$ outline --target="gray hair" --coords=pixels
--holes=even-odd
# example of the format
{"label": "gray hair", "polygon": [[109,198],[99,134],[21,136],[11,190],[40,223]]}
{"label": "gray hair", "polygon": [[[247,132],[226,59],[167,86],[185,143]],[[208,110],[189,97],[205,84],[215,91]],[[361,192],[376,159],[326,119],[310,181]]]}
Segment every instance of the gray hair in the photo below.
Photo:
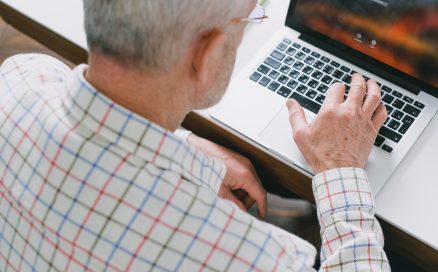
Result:
{"label": "gray hair", "polygon": [[240,14],[247,2],[243,0],[107,0],[84,0],[85,24],[88,45],[91,51],[103,54],[123,63],[131,63],[145,67],[150,67],[168,70],[180,59],[192,41],[205,32],[224,25]]}

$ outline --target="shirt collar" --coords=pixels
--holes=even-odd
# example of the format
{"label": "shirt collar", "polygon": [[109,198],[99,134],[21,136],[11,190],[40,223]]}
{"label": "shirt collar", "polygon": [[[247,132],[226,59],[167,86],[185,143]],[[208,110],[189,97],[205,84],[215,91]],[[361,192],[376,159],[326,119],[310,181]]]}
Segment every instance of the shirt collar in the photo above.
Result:
{"label": "shirt collar", "polygon": [[116,103],[98,91],[85,79],[84,75],[87,65],[80,65],[73,70],[67,82],[67,96],[63,103],[74,119],[78,120],[81,126],[87,127],[91,132],[104,138],[134,155],[163,169],[167,169],[178,172],[187,179],[210,184],[211,189],[217,192],[225,174],[225,167],[221,161],[207,156],[172,133]]}

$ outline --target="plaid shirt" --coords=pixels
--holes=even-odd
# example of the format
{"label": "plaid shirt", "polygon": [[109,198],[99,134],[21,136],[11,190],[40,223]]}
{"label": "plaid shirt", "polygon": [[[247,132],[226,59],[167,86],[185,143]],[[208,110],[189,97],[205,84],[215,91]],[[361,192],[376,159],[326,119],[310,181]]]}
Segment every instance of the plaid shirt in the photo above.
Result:
{"label": "plaid shirt", "polygon": [[[276,227],[261,221],[242,211],[231,202],[218,198],[217,194],[226,170],[222,162],[214,158],[208,157],[173,134],[113,102],[93,88],[84,78],[85,65],[78,66],[74,71],[52,58],[40,55],[19,55],[5,61],[0,70],[0,271],[147,271],[311,271],[317,250],[301,239]],[[374,204],[364,171],[360,169],[336,169],[315,177],[313,183],[323,242],[321,271],[389,271],[389,266],[384,253],[382,232],[374,216]]]}

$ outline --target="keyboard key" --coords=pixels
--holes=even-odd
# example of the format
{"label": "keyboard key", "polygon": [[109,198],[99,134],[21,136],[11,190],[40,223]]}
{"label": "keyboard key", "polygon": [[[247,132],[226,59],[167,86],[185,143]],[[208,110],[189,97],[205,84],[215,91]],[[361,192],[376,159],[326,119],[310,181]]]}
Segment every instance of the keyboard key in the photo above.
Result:
{"label": "keyboard key", "polygon": [[289,66],[283,65],[280,69],[281,72],[285,74],[289,73],[291,69]]}
{"label": "keyboard key", "polygon": [[353,77],[348,74],[346,74],[342,79],[343,82],[347,84],[351,84],[352,78]]}
{"label": "keyboard key", "polygon": [[306,95],[308,97],[312,99],[316,97],[318,94],[316,91],[312,90],[311,90],[307,92]]}
{"label": "keyboard key", "polygon": [[290,45],[292,42],[292,41],[288,39],[284,39],[283,42]]}
{"label": "keyboard key", "polygon": [[325,73],[330,74],[336,69],[331,66],[327,65],[326,65],[323,70]]}
{"label": "keyboard key", "polygon": [[402,98],[404,99],[403,100],[409,103],[413,103],[415,101],[411,98],[406,96]]}
{"label": "keyboard key", "polygon": [[396,130],[398,130],[401,125],[401,123],[395,120],[391,120],[388,125],[389,128]]}
{"label": "keyboard key", "polygon": [[380,135],[384,136],[384,137],[393,141],[397,143],[401,141],[402,135],[386,127],[382,127],[379,132]]}
{"label": "keyboard key", "polygon": [[304,85],[300,85],[297,89],[297,91],[303,94],[307,92],[308,88],[308,87]]}
{"label": "keyboard key", "polygon": [[399,133],[404,134],[406,133],[411,126],[413,124],[406,123],[402,123],[402,125],[399,130]]}
{"label": "keyboard key", "polygon": [[300,105],[310,111],[316,114],[317,114],[321,107],[321,105],[303,96],[296,92],[294,92],[290,98],[294,99],[299,102]]}
{"label": "keyboard key", "polygon": [[287,48],[287,45],[283,43],[280,43],[277,47],[278,50],[283,51]]}
{"label": "keyboard key", "polygon": [[393,91],[392,94],[393,95],[398,98],[402,98],[403,96],[403,94],[397,91]]}
{"label": "keyboard key", "polygon": [[414,118],[408,115],[406,115],[404,119],[401,121],[405,124],[407,124],[412,125],[415,120]]}
{"label": "keyboard key", "polygon": [[303,60],[306,56],[306,54],[302,52],[297,52],[295,55],[296,58],[300,60]]}
{"label": "keyboard key", "polygon": [[294,89],[297,87],[298,83],[298,82],[294,80],[290,80],[287,85],[289,88]]}
{"label": "keyboard key", "polygon": [[386,86],[382,86],[381,89],[386,92],[391,93],[392,91],[392,89]]}
{"label": "keyboard key", "polygon": [[278,79],[279,82],[283,84],[287,84],[285,83],[289,81],[289,78],[286,76],[284,75],[281,75]]}
{"label": "keyboard key", "polygon": [[312,56],[318,59],[319,59],[321,55],[319,53],[313,52],[312,51],[311,56]]}
{"label": "keyboard key", "polygon": [[374,145],[378,147],[382,146],[383,142],[384,144],[385,138],[379,135],[378,135],[375,141]]}
{"label": "keyboard key", "polygon": [[301,73],[296,70],[292,70],[289,74],[289,76],[293,78],[297,78],[299,75]]}
{"label": "keyboard key", "polygon": [[291,47],[289,47],[286,52],[288,55],[293,56],[297,51],[297,50]]}
{"label": "keyboard key", "polygon": [[391,118],[389,117],[388,116],[384,123],[384,125],[387,125]]}
{"label": "keyboard key", "polygon": [[292,46],[298,49],[302,48],[301,47],[301,45],[297,43],[293,43],[293,45]]}
{"label": "keyboard key", "polygon": [[315,80],[310,80],[308,84],[307,85],[313,89],[315,89],[319,84],[319,82]]}
{"label": "keyboard key", "polygon": [[323,73],[319,71],[315,71],[312,75],[312,77],[319,80],[323,75]]}
{"label": "keyboard key", "polygon": [[301,75],[298,79],[299,82],[300,80],[300,82],[305,84],[306,83],[307,83],[310,78],[309,77],[305,75]]}
{"label": "keyboard key", "polygon": [[382,149],[387,152],[390,153],[392,153],[393,149],[394,148],[392,148],[387,145],[383,145]]}
{"label": "keyboard key", "polygon": [[328,58],[324,56],[320,59],[323,61],[327,63],[329,63],[331,60]]}
{"label": "keyboard key", "polygon": [[394,108],[388,105],[386,105],[386,107],[388,115],[391,115],[394,109]]}
{"label": "keyboard key", "polygon": [[307,74],[308,75],[309,75],[315,70],[309,66],[307,66],[303,69],[303,73]]}
{"label": "keyboard key", "polygon": [[382,99],[382,101],[388,104],[391,104],[394,100],[395,99],[392,95],[386,94]]}
{"label": "keyboard key", "polygon": [[405,104],[406,103],[398,99],[396,99],[394,103],[392,105],[396,108],[401,110],[404,106]]}
{"label": "keyboard key", "polygon": [[321,69],[324,67],[324,63],[321,61],[316,61],[314,65],[312,66],[320,70]]}
{"label": "keyboard key", "polygon": [[421,112],[422,111],[418,109],[408,104],[408,105],[405,106],[403,110],[404,112],[409,114],[415,117],[418,117]]}
{"label": "keyboard key", "polygon": [[331,77],[326,75],[327,76],[324,76],[321,80],[322,82],[328,85],[330,85],[330,84],[333,80]]}
{"label": "keyboard key", "polygon": [[338,68],[340,67],[340,64],[338,62],[334,61],[333,60],[330,64],[335,67]]}
{"label": "keyboard key", "polygon": [[263,77],[259,82],[259,84],[265,87],[272,81],[268,78],[267,77]]}
{"label": "keyboard key", "polygon": [[316,101],[322,104],[323,104],[326,97],[324,95],[320,94],[316,99]]}
{"label": "keyboard key", "polygon": [[396,110],[395,109],[394,114],[393,112],[391,116],[395,119],[397,120],[401,120],[403,118],[404,114],[405,113],[400,112],[402,111]]}
{"label": "keyboard key", "polygon": [[340,69],[346,73],[348,73],[352,70],[351,69],[345,66],[342,66]]}
{"label": "keyboard key", "polygon": [[334,78],[339,79],[343,77],[344,73],[342,71],[338,70],[336,70],[332,75]]}
{"label": "keyboard key", "polygon": [[271,69],[264,65],[261,65],[257,70],[263,74],[267,74],[270,70]]}
{"label": "keyboard key", "polygon": [[279,78],[277,77],[281,74],[280,73],[274,70],[272,70],[269,74],[268,76],[273,79]]}
{"label": "keyboard key", "polygon": [[269,66],[275,69],[278,69],[281,65],[282,64],[278,61],[272,58],[267,58],[264,63]]}
{"label": "keyboard key", "polygon": [[271,53],[271,57],[273,57],[273,58],[278,60],[281,61],[286,57],[286,55],[278,51],[274,51]]}
{"label": "keyboard key", "polygon": [[254,72],[250,78],[252,80],[256,82],[260,79],[262,75],[256,72]]}
{"label": "keyboard key", "polygon": [[296,62],[293,66],[295,69],[300,70],[304,67],[304,64],[298,61],[299,62]]}
{"label": "keyboard key", "polygon": [[287,57],[284,61],[284,63],[290,66],[291,65],[294,63],[294,59],[290,57]]}
{"label": "keyboard key", "polygon": [[272,82],[268,87],[268,89],[275,92],[280,86],[280,84],[276,82]]}
{"label": "keyboard key", "polygon": [[415,106],[421,109],[424,109],[425,107],[425,105],[417,101],[414,103]]}
{"label": "keyboard key", "polygon": [[317,92],[318,91],[322,93],[326,93],[329,88],[329,87],[323,84],[319,84],[321,85],[317,88]]}
{"label": "keyboard key", "polygon": [[309,56],[305,58],[304,62],[310,65],[312,65],[315,61],[315,59],[313,57]]}
{"label": "keyboard key", "polygon": [[283,87],[280,88],[277,93],[278,94],[286,98],[292,93],[292,89],[291,91],[290,89],[283,86]]}
{"label": "keyboard key", "polygon": [[308,54],[312,51],[311,50],[305,47],[304,48],[303,46],[302,51]]}

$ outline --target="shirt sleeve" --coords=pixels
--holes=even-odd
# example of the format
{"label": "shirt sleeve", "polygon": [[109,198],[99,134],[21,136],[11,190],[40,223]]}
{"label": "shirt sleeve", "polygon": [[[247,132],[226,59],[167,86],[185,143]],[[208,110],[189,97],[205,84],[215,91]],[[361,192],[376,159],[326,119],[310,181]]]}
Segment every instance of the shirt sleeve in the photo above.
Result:
{"label": "shirt sleeve", "polygon": [[321,228],[322,247],[321,252],[321,271],[390,271],[388,260],[383,248],[384,244],[384,237],[380,226],[375,216],[375,206],[373,196],[364,170],[356,168],[340,168],[321,173],[313,178],[313,189],[318,211],[318,217]]}
{"label": "shirt sleeve", "polygon": [[179,128],[174,131],[174,133],[175,135],[184,141],[188,142],[187,141],[188,137],[192,134],[192,132],[183,128]]}

